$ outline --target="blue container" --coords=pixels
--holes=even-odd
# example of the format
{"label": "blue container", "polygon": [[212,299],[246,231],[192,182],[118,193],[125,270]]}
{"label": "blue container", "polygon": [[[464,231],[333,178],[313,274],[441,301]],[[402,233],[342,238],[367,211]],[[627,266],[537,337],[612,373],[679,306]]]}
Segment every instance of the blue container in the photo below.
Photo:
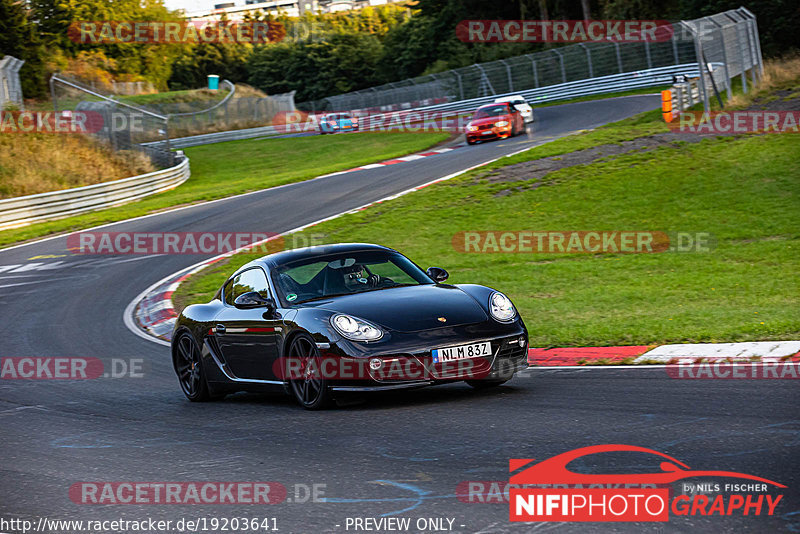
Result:
{"label": "blue container", "polygon": [[219,86],[219,76],[217,75],[208,75],[208,89],[213,90],[218,90]]}

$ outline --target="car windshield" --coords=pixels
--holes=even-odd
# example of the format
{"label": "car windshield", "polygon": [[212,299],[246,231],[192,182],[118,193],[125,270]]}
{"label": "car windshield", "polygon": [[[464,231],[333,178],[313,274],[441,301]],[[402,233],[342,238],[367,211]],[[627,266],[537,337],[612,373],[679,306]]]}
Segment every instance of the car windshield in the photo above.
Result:
{"label": "car windshield", "polygon": [[504,104],[500,105],[497,105],[480,108],[476,111],[473,118],[476,119],[498,116],[508,114],[508,106]]}
{"label": "car windshield", "polygon": [[291,305],[311,300],[401,286],[428,284],[434,283],[422,270],[401,254],[385,251],[359,251],[346,253],[318,256],[284,264],[274,269],[276,285],[282,299]]}

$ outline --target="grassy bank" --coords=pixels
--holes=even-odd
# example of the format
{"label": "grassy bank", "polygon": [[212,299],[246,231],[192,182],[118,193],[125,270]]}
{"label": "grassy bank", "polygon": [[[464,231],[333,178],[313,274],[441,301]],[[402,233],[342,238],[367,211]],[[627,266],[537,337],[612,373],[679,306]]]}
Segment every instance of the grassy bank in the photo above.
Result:
{"label": "grassy bank", "polygon": [[0,198],[10,198],[89,185],[141,174],[155,170],[149,159],[140,153],[134,151],[114,152],[106,147],[85,137],[48,134],[12,134],[0,135]]}
{"label": "grassy bank", "polygon": [[448,138],[446,133],[355,133],[343,135],[236,141],[190,148],[185,151],[190,158],[192,177],[178,188],[124,206],[16,229],[0,232],[0,246],[55,233],[69,231],[143,215],[176,206],[210,200],[312,178],[324,174],[396,157],[423,150]]}
{"label": "grassy bank", "polygon": [[[800,214],[797,209],[800,192],[800,136],[779,134],[733,138],[685,139],[667,132],[656,111],[585,134],[559,140],[373,208],[324,223],[306,232],[327,242],[350,241],[374,242],[397,248],[423,266],[434,265],[449,269],[452,283],[482,283],[505,291],[515,302],[530,328],[532,346],[565,346],[730,341],[797,338],[800,333],[800,283],[796,275],[800,267]],[[453,248],[452,237],[460,231],[649,231],[705,233],[713,235],[711,250],[644,254],[463,253]],[[241,255],[198,274],[180,287],[174,299],[181,305],[207,299],[233,269],[252,257]],[[578,151],[594,146],[600,157],[558,168]],[[535,161],[547,158],[554,171],[536,172]],[[617,154],[621,142],[638,138],[636,146]]]}

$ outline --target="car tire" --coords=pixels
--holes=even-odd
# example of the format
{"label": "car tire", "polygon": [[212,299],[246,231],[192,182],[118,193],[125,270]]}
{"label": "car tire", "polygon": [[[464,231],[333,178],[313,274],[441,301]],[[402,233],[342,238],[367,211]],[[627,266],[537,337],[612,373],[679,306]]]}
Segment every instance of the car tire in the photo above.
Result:
{"label": "car tire", "polygon": [[320,369],[320,356],[314,340],[308,334],[301,334],[293,338],[287,353],[289,358],[296,358],[300,360],[299,369],[303,376],[298,379],[290,380],[289,389],[295,399],[305,410],[321,410],[329,407],[333,401],[327,379],[319,375]]}
{"label": "car tire", "polygon": [[472,141],[468,139],[467,140],[467,144],[470,145],[475,145],[476,143],[476,141]]}
{"label": "car tire", "polygon": [[176,353],[174,357],[174,367],[177,374],[181,388],[185,396],[192,402],[205,402],[219,397],[211,396],[204,368],[200,350],[193,336],[188,332],[182,332],[179,336],[176,345]]}
{"label": "car tire", "polygon": [[507,379],[484,379],[480,380],[467,380],[466,383],[475,389],[479,390],[486,389],[499,386],[503,384],[509,380]]}

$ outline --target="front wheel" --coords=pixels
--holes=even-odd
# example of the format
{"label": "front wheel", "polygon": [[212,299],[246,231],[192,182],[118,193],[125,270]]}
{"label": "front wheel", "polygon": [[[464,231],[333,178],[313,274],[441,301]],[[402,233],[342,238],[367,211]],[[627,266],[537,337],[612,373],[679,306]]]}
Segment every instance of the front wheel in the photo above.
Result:
{"label": "front wheel", "polygon": [[507,379],[487,379],[483,380],[467,380],[466,383],[472,387],[479,390],[486,389],[499,386],[503,384],[509,380]]}
{"label": "front wheel", "polygon": [[295,399],[304,408],[310,410],[321,410],[331,405],[332,399],[327,380],[322,376],[321,361],[315,342],[308,335],[300,335],[293,340],[288,353],[290,359],[297,363],[298,377],[290,381],[290,388]]}
{"label": "front wheel", "polygon": [[204,371],[201,359],[200,351],[193,337],[189,333],[185,332],[180,335],[177,344],[177,348],[175,358],[175,369],[178,376],[181,388],[187,398],[193,402],[202,402],[212,399]]}

